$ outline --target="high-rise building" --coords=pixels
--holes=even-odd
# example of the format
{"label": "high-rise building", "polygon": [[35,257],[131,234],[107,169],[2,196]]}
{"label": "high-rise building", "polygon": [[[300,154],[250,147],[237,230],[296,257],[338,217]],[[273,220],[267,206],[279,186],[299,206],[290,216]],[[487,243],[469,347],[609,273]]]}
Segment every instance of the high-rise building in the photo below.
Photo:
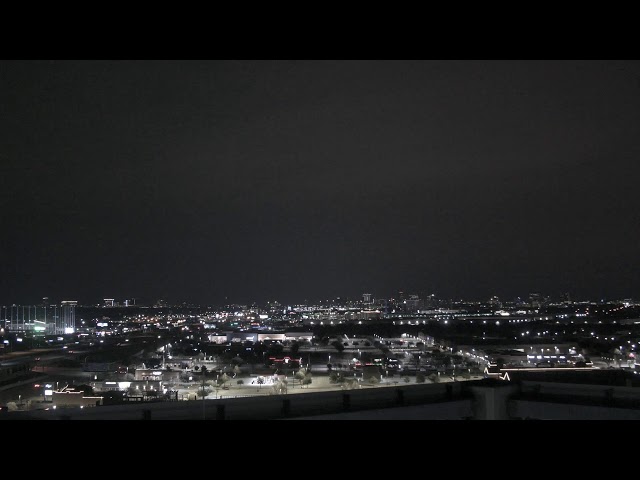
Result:
{"label": "high-rise building", "polygon": [[404,300],[403,303],[405,307],[405,310],[408,311],[413,312],[424,306],[424,303],[422,299],[420,299],[418,295],[413,294],[408,297],[410,298]]}
{"label": "high-rise building", "polygon": [[371,302],[371,294],[367,293],[364,293],[363,296],[363,303],[368,304],[372,303]]}
{"label": "high-rise building", "polygon": [[105,298],[104,301],[104,307],[113,307],[115,306],[113,298]]}
{"label": "high-rise building", "polygon": [[543,298],[541,294],[539,293],[530,293],[529,298],[529,302],[532,307],[539,307],[541,306],[543,302]]}
{"label": "high-rise building", "polygon": [[494,295],[489,300],[489,304],[494,307],[501,307],[502,305],[499,299],[499,297]]}
{"label": "high-rise building", "polygon": [[428,295],[426,300],[425,305],[430,308],[435,307],[438,305],[438,300],[435,294],[431,293],[433,294]]}
{"label": "high-rise building", "polygon": [[74,333],[75,329],[75,308],[77,304],[77,301],[71,301],[67,300],[61,302],[61,316],[56,319],[56,334],[67,334]]}

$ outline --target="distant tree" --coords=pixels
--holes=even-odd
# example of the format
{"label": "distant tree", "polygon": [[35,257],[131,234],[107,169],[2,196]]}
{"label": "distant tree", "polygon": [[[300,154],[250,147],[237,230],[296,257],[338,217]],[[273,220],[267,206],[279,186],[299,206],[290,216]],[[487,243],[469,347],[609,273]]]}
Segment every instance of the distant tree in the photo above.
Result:
{"label": "distant tree", "polygon": [[403,377],[403,381],[406,383],[409,383],[410,381],[410,380],[409,376],[404,375],[406,376]]}
{"label": "distant tree", "polygon": [[336,340],[331,343],[331,345],[339,352],[345,351],[344,350],[344,345],[340,342]]}
{"label": "distant tree", "polygon": [[240,368],[238,364],[234,365],[233,370],[234,376],[236,376],[240,374],[241,373],[241,369]]}
{"label": "distant tree", "polygon": [[347,377],[342,384],[348,388],[353,388],[355,383],[357,382],[355,378],[349,377]]}
{"label": "distant tree", "polygon": [[245,382],[241,379],[238,379],[236,383],[238,385],[243,385],[244,383]]}
{"label": "distant tree", "polygon": [[621,364],[624,358],[624,356],[621,351],[620,349],[616,348],[612,350],[613,357],[619,368],[621,367]]}
{"label": "distant tree", "polygon": [[261,388],[261,387],[265,382],[265,378],[261,376],[259,376],[258,378],[257,376],[256,383],[258,384],[259,388],[260,390]]}
{"label": "distant tree", "polygon": [[268,347],[267,351],[267,355],[272,356],[276,356],[281,355],[284,350],[284,348],[282,344],[278,343],[273,343]]}
{"label": "distant tree", "polygon": [[260,341],[253,344],[253,352],[255,356],[259,359],[261,359],[263,355],[266,351],[267,350],[263,342],[261,341]]}
{"label": "distant tree", "polygon": [[291,356],[292,355],[297,355],[299,351],[300,347],[300,345],[297,341],[293,341],[290,347]]}
{"label": "distant tree", "polygon": [[193,367],[193,370],[197,372],[200,370],[200,367],[197,365]]}
{"label": "distant tree", "polygon": [[123,403],[126,392],[120,391],[107,391],[101,393],[103,405],[110,405],[112,404]]}
{"label": "distant tree", "polygon": [[220,386],[224,388],[224,386],[230,379],[230,377],[225,373],[223,373],[223,374],[219,376],[217,380],[218,386]]}
{"label": "distant tree", "polygon": [[234,368],[239,365],[240,365],[245,362],[244,361],[241,357],[237,356],[236,356],[231,359],[231,362],[234,366]]}
{"label": "distant tree", "polygon": [[294,378],[296,380],[298,380],[302,385],[302,382],[304,379],[307,373],[307,372],[305,368],[301,368],[295,373]]}
{"label": "distant tree", "polygon": [[381,381],[380,380],[377,376],[373,376],[373,375],[367,379],[368,383],[373,384],[377,384]]}
{"label": "distant tree", "polygon": [[127,394],[130,396],[137,396],[141,394],[142,392],[138,389],[132,386],[130,386],[127,390]]}
{"label": "distant tree", "polygon": [[329,379],[330,383],[339,383],[339,379],[340,377],[339,373],[335,372],[331,372],[329,376]]}
{"label": "distant tree", "polygon": [[426,379],[425,375],[422,373],[418,373],[416,376],[416,383],[425,383]]}
{"label": "distant tree", "polygon": [[307,372],[302,382],[303,385],[308,387],[312,382],[312,374],[309,372]]}
{"label": "distant tree", "polygon": [[272,387],[272,392],[270,393],[277,394],[286,394],[287,392],[287,385],[288,383],[286,378],[285,378],[275,382]]}
{"label": "distant tree", "polygon": [[440,377],[434,373],[433,373],[429,375],[428,378],[432,383],[439,383],[440,379]]}
{"label": "distant tree", "polygon": [[84,396],[93,396],[94,394],[94,389],[90,385],[82,384],[81,385],[75,386],[75,390],[83,392]]}
{"label": "distant tree", "polygon": [[463,370],[461,374],[462,377],[467,380],[471,378],[471,375],[468,369],[467,370]]}
{"label": "distant tree", "polygon": [[201,398],[204,397],[208,396],[212,391],[211,389],[207,388],[198,388],[196,395]]}

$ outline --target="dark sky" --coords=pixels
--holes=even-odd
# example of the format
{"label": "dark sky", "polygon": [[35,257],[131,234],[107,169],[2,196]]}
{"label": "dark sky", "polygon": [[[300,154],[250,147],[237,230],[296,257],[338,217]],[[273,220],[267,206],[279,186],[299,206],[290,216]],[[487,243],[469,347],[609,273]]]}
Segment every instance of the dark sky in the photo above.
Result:
{"label": "dark sky", "polygon": [[105,297],[210,303],[277,300],[291,302],[371,293],[379,297],[403,292],[482,300],[494,294],[506,299],[538,292],[556,297],[567,291],[575,298],[639,298],[640,220],[640,61],[189,61],[0,61],[0,303],[36,303],[44,296],[93,304]]}

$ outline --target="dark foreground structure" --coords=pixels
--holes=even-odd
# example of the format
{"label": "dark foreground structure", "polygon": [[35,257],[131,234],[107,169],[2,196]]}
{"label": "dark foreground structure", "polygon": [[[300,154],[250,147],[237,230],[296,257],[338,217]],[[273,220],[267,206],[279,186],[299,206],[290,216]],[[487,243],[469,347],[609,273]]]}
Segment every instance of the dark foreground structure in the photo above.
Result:
{"label": "dark foreground structure", "polygon": [[296,419],[373,420],[505,420],[509,419],[606,420],[640,420],[640,388],[631,386],[632,381],[620,382],[604,372],[598,377],[563,377],[524,375],[511,381],[491,379],[433,384],[419,384],[396,387],[381,387],[351,390],[229,399],[100,406],[92,408],[72,408],[3,413],[0,418],[5,420],[258,420]]}

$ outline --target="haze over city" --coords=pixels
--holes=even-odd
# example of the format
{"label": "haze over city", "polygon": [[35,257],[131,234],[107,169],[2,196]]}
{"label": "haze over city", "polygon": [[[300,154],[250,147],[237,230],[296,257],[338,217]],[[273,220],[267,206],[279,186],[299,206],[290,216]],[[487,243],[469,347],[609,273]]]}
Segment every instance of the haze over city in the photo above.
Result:
{"label": "haze over city", "polygon": [[637,298],[639,211],[640,65],[637,61],[266,61],[127,61],[0,61],[0,207],[2,214],[0,242],[0,304],[36,304],[44,297],[93,304],[107,297],[213,304],[277,301],[291,303],[341,297],[361,298],[364,292],[388,298],[398,291],[454,299],[513,299],[537,292],[554,297],[569,291],[574,298],[595,300]]}

